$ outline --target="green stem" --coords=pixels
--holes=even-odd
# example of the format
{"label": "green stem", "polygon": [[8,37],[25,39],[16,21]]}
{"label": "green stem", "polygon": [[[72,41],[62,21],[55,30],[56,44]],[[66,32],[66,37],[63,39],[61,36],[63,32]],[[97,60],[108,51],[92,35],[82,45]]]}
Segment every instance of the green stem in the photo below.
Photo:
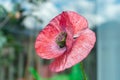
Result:
{"label": "green stem", "polygon": [[80,66],[83,76],[83,80],[88,80],[85,72],[84,69],[83,63],[81,61]]}

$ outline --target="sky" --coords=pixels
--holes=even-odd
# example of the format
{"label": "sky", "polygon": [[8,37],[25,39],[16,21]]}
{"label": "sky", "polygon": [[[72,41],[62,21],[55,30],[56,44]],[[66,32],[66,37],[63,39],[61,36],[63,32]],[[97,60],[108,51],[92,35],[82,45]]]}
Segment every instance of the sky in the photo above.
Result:
{"label": "sky", "polygon": [[[13,4],[12,4],[13,2],[11,1],[16,1],[20,2],[22,1],[23,8],[26,8],[29,12],[29,9],[34,8],[35,10],[36,11],[32,12],[32,15],[36,16],[42,19],[43,19],[44,23],[40,26],[44,27],[50,20],[63,11],[64,11],[68,10],[77,12],[82,15],[87,19],[89,23],[89,27],[94,27],[94,25],[100,25],[110,20],[119,20],[120,14],[119,16],[120,12],[120,1],[118,0],[49,0],[46,2],[37,7],[37,8],[30,4],[25,2],[24,0],[0,0],[0,4],[5,4],[2,6],[5,6],[8,11],[12,11]],[[25,22],[30,22],[29,17]],[[33,19],[30,20],[32,20],[31,22],[35,22],[37,21],[33,21]],[[32,25],[30,24],[28,25],[26,26],[28,26]],[[39,23],[38,24],[39,26]]]}

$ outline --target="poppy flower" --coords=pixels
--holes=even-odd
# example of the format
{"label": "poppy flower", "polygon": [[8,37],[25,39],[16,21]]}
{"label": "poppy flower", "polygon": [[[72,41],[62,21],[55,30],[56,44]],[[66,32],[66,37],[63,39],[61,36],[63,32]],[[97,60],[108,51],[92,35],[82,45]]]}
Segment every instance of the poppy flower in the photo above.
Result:
{"label": "poppy flower", "polygon": [[74,65],[80,62],[87,57],[87,56],[90,52],[94,45],[96,40],[95,33],[91,30],[88,28],[88,24],[86,19],[77,13],[72,11],[63,11],[63,12],[51,20],[47,26],[39,33],[36,39],[35,46],[36,51],[37,55],[41,57],[41,58],[48,59],[54,59],[52,63],[51,63],[49,67],[52,71],[57,72],[62,71],[73,66]]}

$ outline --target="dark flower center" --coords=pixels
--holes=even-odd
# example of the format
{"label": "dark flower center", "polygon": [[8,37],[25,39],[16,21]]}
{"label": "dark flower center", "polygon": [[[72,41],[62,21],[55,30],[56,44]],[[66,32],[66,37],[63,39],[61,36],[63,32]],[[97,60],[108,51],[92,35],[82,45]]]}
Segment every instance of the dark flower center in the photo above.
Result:
{"label": "dark flower center", "polygon": [[61,32],[56,39],[56,42],[59,46],[61,48],[65,47],[66,43],[66,39],[67,35],[66,32]]}

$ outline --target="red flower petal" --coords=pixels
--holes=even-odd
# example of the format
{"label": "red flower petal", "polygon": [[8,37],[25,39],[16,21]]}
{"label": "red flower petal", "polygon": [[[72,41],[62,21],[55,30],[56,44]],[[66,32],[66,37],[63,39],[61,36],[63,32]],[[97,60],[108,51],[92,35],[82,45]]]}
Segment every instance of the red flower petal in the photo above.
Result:
{"label": "red flower petal", "polygon": [[57,72],[62,71],[68,68],[69,68],[74,65],[81,61],[85,58],[86,58],[86,57],[89,53],[93,47],[96,40],[94,32],[90,31],[92,30],[87,29],[83,31],[82,31],[80,35],[75,41],[73,45],[72,50],[68,53],[66,53],[61,56],[57,58],[51,63],[50,68],[51,70]]}
{"label": "red flower petal", "polygon": [[88,23],[86,19],[82,16],[75,12],[71,11],[66,11],[68,12],[64,12],[68,15],[69,22],[66,24],[71,24],[72,28],[73,26],[74,32],[74,36],[77,37],[80,35],[81,31],[86,29],[87,27],[88,29]]}
{"label": "red flower petal", "polygon": [[35,44],[35,48],[38,55],[43,58],[48,59],[54,58],[59,56],[65,52],[66,51],[66,47],[62,48],[58,48],[60,47],[56,44],[56,38],[60,33],[60,31],[53,26],[49,24],[48,23],[47,27],[44,27],[46,28],[42,30],[39,34],[36,40]]}

